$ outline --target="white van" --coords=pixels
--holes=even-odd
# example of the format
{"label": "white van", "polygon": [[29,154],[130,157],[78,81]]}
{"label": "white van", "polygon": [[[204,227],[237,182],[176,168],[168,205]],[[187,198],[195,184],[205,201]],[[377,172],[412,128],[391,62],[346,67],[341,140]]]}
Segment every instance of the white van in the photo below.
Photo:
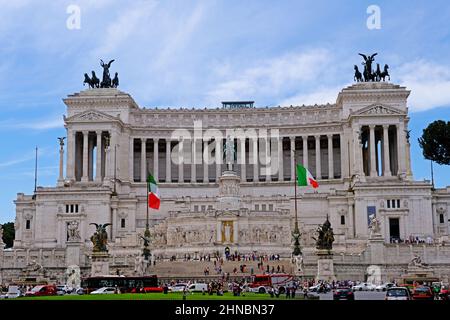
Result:
{"label": "white van", "polygon": [[15,285],[11,285],[8,287],[8,291],[6,295],[5,294],[5,298],[17,298],[22,296],[22,294],[19,288],[20,287]]}
{"label": "white van", "polygon": [[207,292],[208,290],[208,285],[205,283],[193,283],[195,284],[191,284],[188,289],[191,292]]}

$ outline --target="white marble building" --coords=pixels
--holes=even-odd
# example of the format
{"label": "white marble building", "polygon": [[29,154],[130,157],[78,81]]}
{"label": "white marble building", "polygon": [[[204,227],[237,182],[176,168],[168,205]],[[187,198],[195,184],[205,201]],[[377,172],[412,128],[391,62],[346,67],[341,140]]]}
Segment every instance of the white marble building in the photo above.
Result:
{"label": "white marble building", "polygon": [[[146,176],[150,171],[158,182],[161,193],[161,208],[157,211],[150,209],[149,214],[152,238],[151,250],[157,256],[167,258],[187,254],[196,255],[223,251],[225,247],[242,252],[276,253],[288,257],[292,251],[291,234],[294,224],[294,169],[296,163],[302,163],[319,180],[319,189],[298,188],[298,214],[304,252],[313,252],[314,246],[313,233],[328,215],[335,233],[335,252],[343,254],[361,253],[367,246],[369,236],[368,217],[374,213],[380,222],[381,231],[387,248],[392,240],[418,238],[436,243],[448,240],[449,230],[450,188],[433,190],[429,181],[415,181],[411,170],[410,147],[408,139],[408,89],[389,83],[358,83],[339,91],[335,104],[254,108],[251,102],[226,104],[221,108],[189,109],[140,108],[130,95],[115,89],[90,89],[69,96],[64,100],[68,111],[64,119],[67,131],[66,150],[61,150],[59,178],[55,187],[47,188],[38,187],[35,197],[19,193],[16,202],[16,236],[13,253],[4,253],[3,270],[15,268],[34,259],[55,268],[71,265],[88,266],[94,227],[89,223],[111,223],[109,249],[114,263],[127,265],[143,249],[138,234],[143,234],[146,222]],[[235,140],[236,162],[233,166],[236,175],[225,173],[228,164],[218,164],[213,160],[222,160],[226,129],[242,130]],[[173,154],[183,145],[183,163],[172,162]],[[203,163],[204,150],[211,150],[212,162]],[[180,141],[179,131],[194,138]],[[270,139],[260,138],[265,128],[271,135]],[[212,133],[210,142],[205,135],[206,130]],[[271,174],[265,174],[266,168],[273,168]],[[450,264],[450,257],[444,257],[446,262]]]}

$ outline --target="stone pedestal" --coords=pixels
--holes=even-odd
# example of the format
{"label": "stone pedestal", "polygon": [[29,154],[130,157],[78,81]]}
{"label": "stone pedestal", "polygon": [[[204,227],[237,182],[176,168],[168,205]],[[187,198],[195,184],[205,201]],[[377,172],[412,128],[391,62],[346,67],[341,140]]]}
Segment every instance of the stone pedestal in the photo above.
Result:
{"label": "stone pedestal", "polygon": [[93,252],[91,258],[91,276],[100,276],[109,275],[109,261],[110,255],[106,252]]}
{"label": "stone pedestal", "polygon": [[65,265],[68,266],[75,265],[79,266],[80,264],[80,252],[81,242],[76,241],[73,242],[68,242],[67,241],[66,246]]}
{"label": "stone pedestal", "polygon": [[318,268],[316,280],[317,281],[321,280],[326,281],[331,281],[336,280],[336,277],[334,272],[333,255],[330,251],[326,250],[318,250],[317,253],[318,259],[317,264],[318,262]]}
{"label": "stone pedestal", "polygon": [[371,256],[371,264],[383,264],[385,260],[385,254],[384,249],[385,249],[383,236],[380,234],[374,234],[370,236],[368,243]]}
{"label": "stone pedestal", "polygon": [[224,171],[219,178],[219,196],[218,200],[219,204],[219,210],[238,210],[240,207],[240,177],[233,171]]}

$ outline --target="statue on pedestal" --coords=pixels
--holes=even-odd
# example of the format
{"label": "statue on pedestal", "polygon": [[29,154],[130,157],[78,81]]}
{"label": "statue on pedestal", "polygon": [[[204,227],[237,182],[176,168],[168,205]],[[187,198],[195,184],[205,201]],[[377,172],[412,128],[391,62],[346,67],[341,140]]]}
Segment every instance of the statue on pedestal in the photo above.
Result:
{"label": "statue on pedestal", "polygon": [[233,170],[233,165],[235,160],[235,156],[234,139],[231,139],[230,135],[228,135],[227,138],[225,146],[225,150],[224,150],[227,167],[228,170],[231,171]]}
{"label": "statue on pedestal", "polygon": [[78,241],[81,239],[80,234],[78,229],[79,225],[80,224],[76,221],[71,221],[68,225],[68,241]]}
{"label": "statue on pedestal", "polygon": [[322,226],[319,226],[316,232],[318,233],[318,237],[316,238],[312,237],[316,242],[316,248],[320,250],[326,250],[330,251],[332,248],[332,244],[334,241],[334,234],[333,229],[329,220],[328,219],[328,215],[327,218],[325,222]]}
{"label": "statue on pedestal", "polygon": [[90,223],[90,225],[95,225],[96,227],[96,231],[94,234],[90,239],[94,246],[93,249],[94,252],[108,252],[107,247],[107,242],[108,236],[106,230],[106,226],[111,225],[110,223],[102,224]]}
{"label": "statue on pedestal", "polygon": [[372,218],[371,218],[369,226],[370,234],[371,238],[374,235],[380,235],[380,223],[378,219],[377,219],[374,214]]}

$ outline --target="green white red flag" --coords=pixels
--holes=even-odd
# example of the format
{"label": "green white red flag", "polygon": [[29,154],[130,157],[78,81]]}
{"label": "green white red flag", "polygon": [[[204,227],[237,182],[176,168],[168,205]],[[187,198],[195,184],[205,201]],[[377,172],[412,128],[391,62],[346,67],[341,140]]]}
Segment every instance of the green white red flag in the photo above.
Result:
{"label": "green white red flag", "polygon": [[148,205],[150,208],[158,210],[160,206],[160,195],[158,186],[154,178],[151,174],[149,174],[147,180],[148,201]]}
{"label": "green white red flag", "polygon": [[301,165],[297,164],[297,182],[298,186],[311,186],[314,188],[318,188],[319,186],[318,182],[316,181],[312,175],[306,168]]}

